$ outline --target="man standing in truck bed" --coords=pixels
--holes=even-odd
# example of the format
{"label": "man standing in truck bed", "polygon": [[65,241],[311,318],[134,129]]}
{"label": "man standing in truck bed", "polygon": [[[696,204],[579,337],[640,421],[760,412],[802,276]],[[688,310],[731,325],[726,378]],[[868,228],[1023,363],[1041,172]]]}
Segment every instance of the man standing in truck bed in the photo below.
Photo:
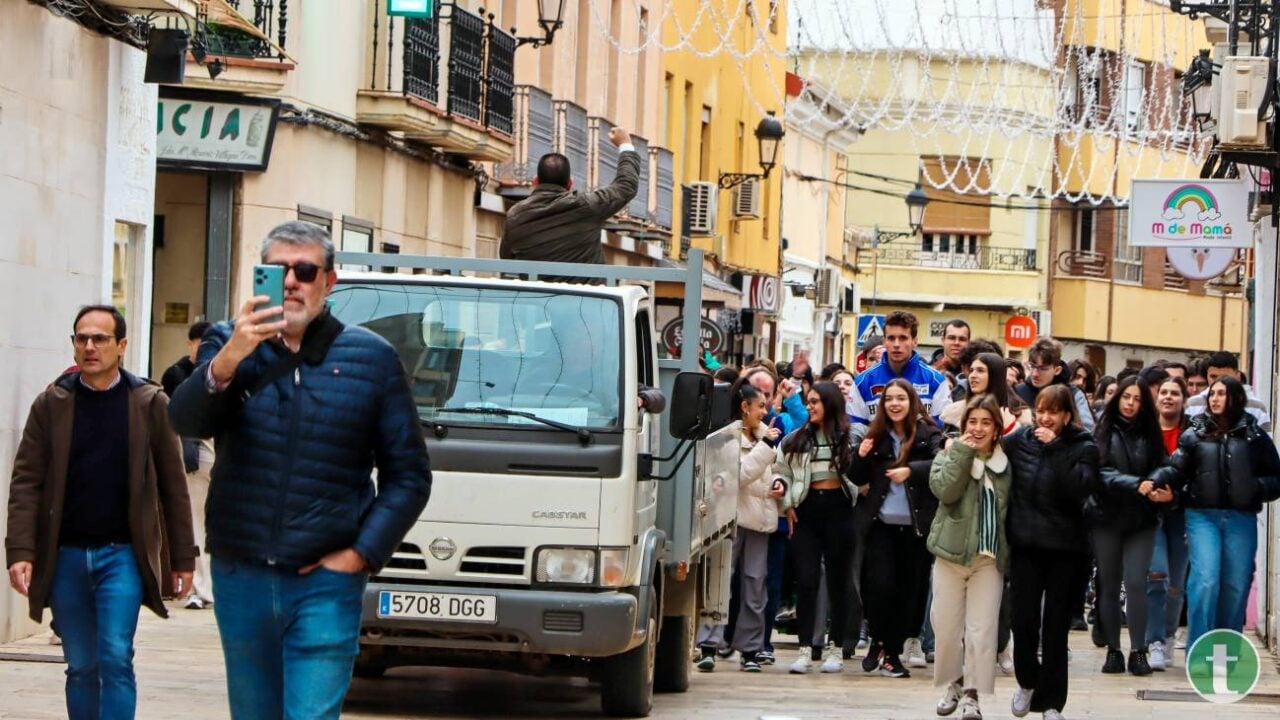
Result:
{"label": "man standing in truck bed", "polygon": [[574,192],[569,159],[560,153],[549,153],[539,160],[534,188],[530,196],[516,204],[509,210],[499,252],[501,259],[603,264],[601,230],[608,219],[626,207],[638,192],[641,161],[626,130],[616,127],[609,131],[609,139],[620,151],[616,175],[611,185],[587,192]]}

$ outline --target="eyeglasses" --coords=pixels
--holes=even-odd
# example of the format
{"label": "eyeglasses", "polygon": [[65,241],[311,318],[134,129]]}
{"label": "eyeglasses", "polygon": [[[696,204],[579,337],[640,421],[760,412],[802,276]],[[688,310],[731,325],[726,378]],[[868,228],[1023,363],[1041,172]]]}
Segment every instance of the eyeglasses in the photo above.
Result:
{"label": "eyeglasses", "polygon": [[1031,372],[1049,372],[1057,367],[1054,365],[1042,365],[1028,364],[1028,370]]}
{"label": "eyeglasses", "polygon": [[806,405],[820,405],[822,401],[820,398],[807,398],[805,402]]}
{"label": "eyeglasses", "polygon": [[278,263],[269,263],[286,269],[286,275],[289,270],[293,271],[296,278],[300,283],[310,283],[316,280],[322,268],[318,265],[307,262],[301,262],[296,264]]}
{"label": "eyeglasses", "polygon": [[95,334],[76,333],[71,336],[73,343],[77,346],[82,348],[87,346],[91,341],[95,347],[104,345],[111,341],[115,340],[113,335],[99,333]]}

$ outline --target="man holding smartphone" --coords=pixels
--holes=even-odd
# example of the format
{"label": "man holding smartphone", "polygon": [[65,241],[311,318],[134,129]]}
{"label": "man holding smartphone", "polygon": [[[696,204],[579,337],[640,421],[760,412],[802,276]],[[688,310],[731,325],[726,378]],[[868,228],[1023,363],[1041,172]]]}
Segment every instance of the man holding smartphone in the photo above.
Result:
{"label": "man holding smartphone", "polygon": [[[262,243],[262,263],[284,268],[283,305],[266,306],[268,294],[246,301],[233,323],[219,323],[207,333],[199,351],[195,373],[177,389],[169,412],[181,435],[216,439],[217,449],[207,507],[207,543],[218,600],[214,607],[225,657],[231,713],[236,720],[278,719],[284,715],[337,720],[358,650],[362,598],[369,575],[382,567],[425,507],[432,483],[427,453],[403,366],[390,343],[364,328],[345,326],[329,314],[325,300],[337,281],[329,232],[314,224],[296,221],[276,226]],[[376,489],[370,477],[375,465],[379,476]]]}

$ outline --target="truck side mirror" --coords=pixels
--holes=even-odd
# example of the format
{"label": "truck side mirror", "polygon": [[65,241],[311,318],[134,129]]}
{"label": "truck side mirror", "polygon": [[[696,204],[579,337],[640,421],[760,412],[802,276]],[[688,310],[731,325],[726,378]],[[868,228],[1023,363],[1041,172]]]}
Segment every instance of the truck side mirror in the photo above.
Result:
{"label": "truck side mirror", "polygon": [[701,440],[710,433],[712,418],[712,401],[715,383],[712,376],[698,372],[682,372],[675,378],[668,415],[668,429],[672,437],[683,440]]}

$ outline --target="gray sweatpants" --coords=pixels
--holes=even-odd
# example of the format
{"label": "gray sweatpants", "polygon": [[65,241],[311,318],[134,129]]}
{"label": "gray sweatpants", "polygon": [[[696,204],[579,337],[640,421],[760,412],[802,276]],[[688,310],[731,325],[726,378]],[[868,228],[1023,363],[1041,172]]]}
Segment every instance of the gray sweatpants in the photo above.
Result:
{"label": "gray sweatpants", "polygon": [[[738,527],[733,544],[733,564],[738,571],[739,583],[737,594],[740,604],[732,640],[732,647],[743,653],[756,653],[763,649],[767,597],[766,582],[767,577],[769,534]],[[717,647],[723,644],[725,625],[702,623],[697,630],[697,645],[707,647]]]}
{"label": "gray sweatpants", "polygon": [[1121,578],[1127,591],[1126,617],[1131,650],[1146,650],[1147,600],[1145,589],[1153,551],[1155,527],[1126,533],[1107,527],[1095,527],[1091,532],[1099,575],[1098,601],[1099,619],[1110,649],[1120,650],[1121,610],[1120,606]]}

